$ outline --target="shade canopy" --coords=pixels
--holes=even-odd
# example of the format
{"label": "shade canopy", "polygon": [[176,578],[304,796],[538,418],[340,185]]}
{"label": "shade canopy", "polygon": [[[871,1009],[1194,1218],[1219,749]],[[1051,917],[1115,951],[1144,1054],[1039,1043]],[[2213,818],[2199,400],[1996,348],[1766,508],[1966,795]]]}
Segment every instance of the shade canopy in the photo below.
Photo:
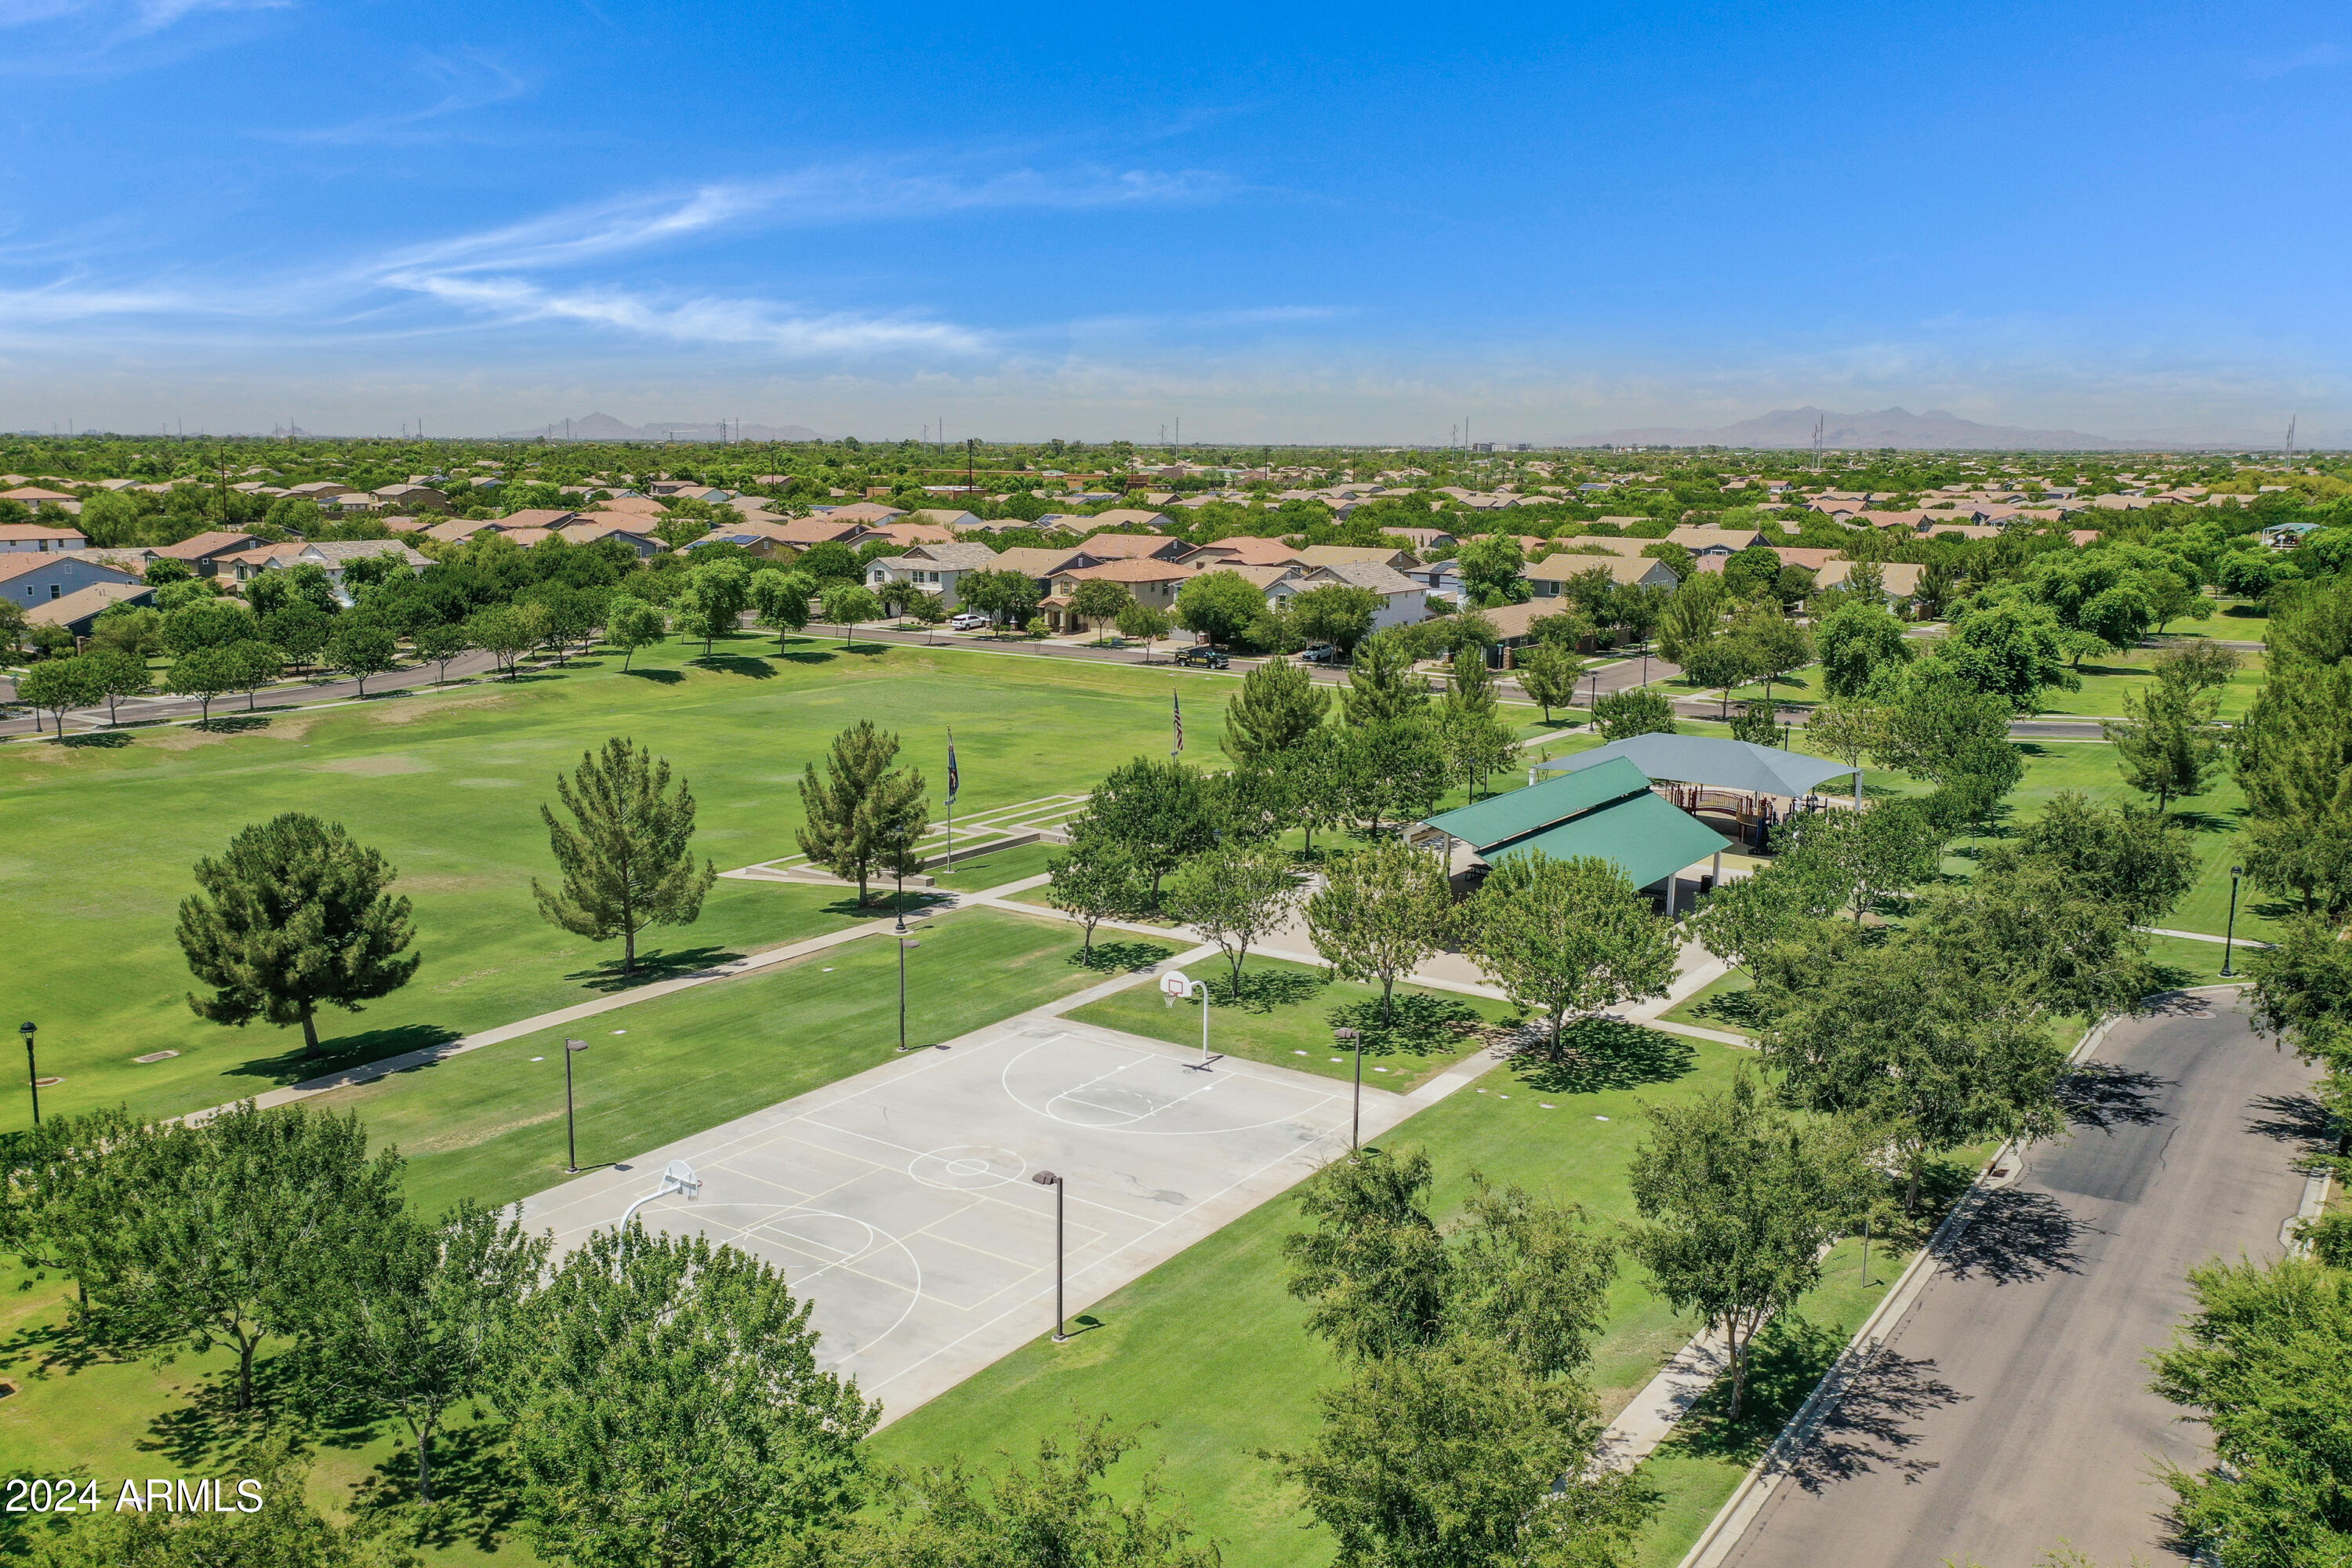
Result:
{"label": "shade canopy", "polygon": [[1630,759],[1613,758],[1590,768],[1553,778],[1427,819],[1425,826],[1465,841],[1488,862],[1525,849],[1556,858],[1596,857],[1613,862],[1638,887],[1656,882],[1731,845],[1730,841],[1652,792],[1650,777]]}
{"label": "shade canopy", "polygon": [[1811,793],[1827,779],[1860,774],[1858,766],[1736,740],[1667,733],[1651,733],[1633,737],[1539,765],[1535,771],[1570,777],[1621,763],[1631,763],[1649,777],[1749,793],[1797,797]]}

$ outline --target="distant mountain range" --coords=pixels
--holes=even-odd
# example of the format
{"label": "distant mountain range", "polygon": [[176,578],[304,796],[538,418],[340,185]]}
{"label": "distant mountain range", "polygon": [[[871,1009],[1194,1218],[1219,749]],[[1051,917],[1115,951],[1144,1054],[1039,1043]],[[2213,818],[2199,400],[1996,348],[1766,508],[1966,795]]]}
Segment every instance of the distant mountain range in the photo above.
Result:
{"label": "distant mountain range", "polygon": [[1570,440],[1570,445],[1717,446],[1764,448],[1801,448],[1811,447],[1818,421],[1824,447],[1840,449],[1877,448],[2011,450],[2164,450],[2168,443],[2112,437],[2065,429],[2040,429],[1979,423],[1937,410],[1916,415],[1899,407],[1862,414],[1843,414],[1808,407],[1778,411],[1715,429],[1661,427],[1622,428]]}
{"label": "distant mountain range", "polygon": [[[729,439],[748,442],[807,442],[825,439],[819,433],[800,426],[772,426],[748,423],[738,426],[713,421],[656,421],[634,426],[606,414],[598,413],[569,421],[568,438],[573,441],[660,441],[716,442]],[[546,436],[551,428],[558,439],[568,435],[564,421],[531,429],[501,433],[501,439],[527,439]]]}

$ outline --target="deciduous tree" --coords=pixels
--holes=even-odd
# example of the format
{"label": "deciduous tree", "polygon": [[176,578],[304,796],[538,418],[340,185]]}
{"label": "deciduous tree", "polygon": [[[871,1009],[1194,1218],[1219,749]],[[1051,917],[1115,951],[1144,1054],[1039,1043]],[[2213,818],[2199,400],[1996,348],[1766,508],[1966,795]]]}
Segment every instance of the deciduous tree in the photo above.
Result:
{"label": "deciduous tree", "polygon": [[1826,1244],[1865,1208],[1876,1180],[1865,1155],[1868,1138],[1835,1122],[1801,1122],[1771,1108],[1751,1075],[1742,1070],[1726,1092],[1700,1097],[1686,1105],[1643,1105],[1654,1135],[1636,1151],[1628,1182],[1643,1223],[1632,1228],[1627,1247],[1678,1312],[1699,1318],[1725,1336],[1731,1368],[1730,1415],[1737,1418],[1746,1392],[1754,1336],[1769,1319],[1791,1307],[1822,1279],[1820,1258]]}
{"label": "deciduous tree", "polygon": [[1068,851],[1048,859],[1048,899],[1052,905],[1076,918],[1083,926],[1082,954],[1090,963],[1092,933],[1101,921],[1140,917],[1151,911],[1152,891],[1148,875],[1125,846],[1100,835],[1076,836]]}
{"label": "deciduous tree", "polygon": [[773,1266],[701,1237],[650,1235],[635,1223],[625,1229],[592,1231],[532,1300],[501,1403],[513,1422],[525,1533],[542,1558],[584,1568],[717,1568],[781,1560],[786,1549],[814,1552],[869,1500],[870,1486],[858,1446],[880,1415],[852,1382],[818,1369],[808,1302],[795,1300]]}
{"label": "deciduous tree", "polygon": [[1087,810],[1072,825],[1072,838],[1098,835],[1123,847],[1150,879],[1152,902],[1158,903],[1162,879],[1181,863],[1215,844],[1218,824],[1214,802],[1200,773],[1175,761],[1139,758],[1108,774],[1091,794]]}
{"label": "deciduous tree", "polygon": [[354,678],[360,696],[363,698],[365,678],[392,669],[396,662],[397,644],[391,631],[353,617],[342,617],[339,621],[325,649],[327,664]]}
{"label": "deciduous tree", "polygon": [[1540,642],[1526,653],[1517,665],[1517,679],[1528,698],[1540,705],[1545,722],[1549,724],[1553,709],[1572,707],[1576,685],[1584,669],[1583,661],[1557,643]]}
{"label": "deciduous tree", "polygon": [[1676,948],[1672,923],[1652,912],[1649,903],[1612,862],[1592,856],[1559,860],[1532,851],[1505,856],[1495,867],[1465,913],[1471,953],[1480,969],[1517,1004],[1538,1015],[1547,1026],[1549,1057],[1560,1059],[1562,1029],[1570,1014],[1589,1014],[1632,1000],[1663,995],[1673,978]]}
{"label": "deciduous tree", "polygon": [[1168,880],[1164,904],[1169,914],[1219,947],[1229,962],[1233,997],[1241,999],[1241,971],[1250,945],[1285,926],[1300,897],[1301,886],[1286,856],[1272,848],[1234,845],[1215,847],[1183,863]]}
{"label": "deciduous tree", "polygon": [[1340,978],[1381,984],[1382,1023],[1393,1021],[1392,992],[1395,982],[1442,949],[1456,929],[1455,908],[1444,862],[1395,838],[1381,838],[1340,859],[1331,868],[1325,886],[1307,900],[1306,913],[1314,946]]}

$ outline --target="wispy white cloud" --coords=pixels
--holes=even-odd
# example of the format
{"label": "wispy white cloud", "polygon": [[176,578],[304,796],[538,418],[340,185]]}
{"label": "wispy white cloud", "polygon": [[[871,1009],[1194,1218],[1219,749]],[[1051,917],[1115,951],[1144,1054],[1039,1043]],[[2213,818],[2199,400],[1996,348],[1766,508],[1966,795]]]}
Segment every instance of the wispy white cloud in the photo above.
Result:
{"label": "wispy white cloud", "polygon": [[2269,79],[2304,69],[2332,68],[2352,63],[2352,54],[2333,42],[2319,42],[2289,55],[2254,59],[2247,63],[2245,74],[2257,79]]}
{"label": "wispy white cloud", "polygon": [[212,34],[179,26],[195,16],[290,9],[296,0],[0,0],[0,32],[12,34],[9,48],[0,49],[0,77],[85,77],[111,75],[175,57],[212,40]]}
{"label": "wispy white cloud", "polygon": [[310,145],[408,145],[441,139],[448,133],[434,121],[523,97],[532,89],[534,82],[482,51],[468,48],[425,56],[419,63],[421,71],[440,88],[442,96],[416,109],[372,113],[335,125],[292,131],[263,131],[256,133],[266,140]]}
{"label": "wispy white cloud", "polygon": [[646,294],[608,287],[544,288],[520,278],[481,279],[451,274],[398,273],[385,276],[385,282],[509,324],[551,321],[575,322],[678,342],[761,347],[794,359],[919,352],[968,354],[985,347],[984,335],[957,325],[908,316],[885,317],[842,311],[806,313],[761,300],[706,297],[665,300]]}
{"label": "wispy white cloud", "polygon": [[860,163],[811,167],[759,179],[709,183],[688,190],[630,195],[569,208],[410,248],[388,259],[391,268],[446,270],[496,270],[558,267],[669,243],[699,234],[733,227],[830,226],[1000,208],[1081,209],[1189,204],[1213,199],[1230,187],[1223,177],[1198,171],[1022,168],[970,177],[914,174],[889,164]]}

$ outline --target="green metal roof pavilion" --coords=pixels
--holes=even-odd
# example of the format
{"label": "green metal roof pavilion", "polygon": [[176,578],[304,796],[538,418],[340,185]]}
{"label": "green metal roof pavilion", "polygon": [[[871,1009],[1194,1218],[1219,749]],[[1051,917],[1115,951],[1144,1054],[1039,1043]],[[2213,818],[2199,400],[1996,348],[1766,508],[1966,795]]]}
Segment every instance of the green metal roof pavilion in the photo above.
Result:
{"label": "green metal roof pavilion", "polygon": [[1592,855],[1613,862],[1638,888],[1657,882],[1730,846],[1732,842],[1652,792],[1650,777],[1633,763],[1620,757],[1427,819],[1423,825],[1464,841],[1489,863],[1507,854],[1528,849],[1557,859]]}

